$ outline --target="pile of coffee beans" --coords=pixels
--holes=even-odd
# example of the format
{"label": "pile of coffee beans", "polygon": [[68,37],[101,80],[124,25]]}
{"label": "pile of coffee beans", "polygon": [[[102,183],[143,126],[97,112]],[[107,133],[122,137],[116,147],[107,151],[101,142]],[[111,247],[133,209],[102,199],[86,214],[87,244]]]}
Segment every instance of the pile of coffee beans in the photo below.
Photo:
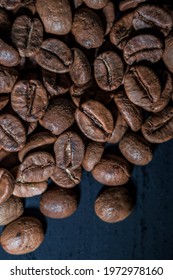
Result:
{"label": "pile of coffee beans", "polygon": [[[153,159],[153,144],[165,142],[173,138],[173,82],[172,78],[173,68],[173,12],[168,1],[126,0],[118,1],[99,0],[0,0],[0,225],[6,226],[1,235],[1,247],[10,254],[22,254],[34,251],[44,240],[44,231],[39,219],[25,215],[22,199],[40,195],[40,212],[50,218],[60,219],[68,217],[76,211],[79,203],[79,195],[75,187],[81,182],[83,169],[93,174],[93,178],[105,186],[104,190],[99,194],[94,206],[96,215],[105,222],[112,223],[124,220],[133,210],[135,202],[134,195],[129,185],[133,165],[146,165]],[[108,146],[118,149],[115,153],[108,152]]]}

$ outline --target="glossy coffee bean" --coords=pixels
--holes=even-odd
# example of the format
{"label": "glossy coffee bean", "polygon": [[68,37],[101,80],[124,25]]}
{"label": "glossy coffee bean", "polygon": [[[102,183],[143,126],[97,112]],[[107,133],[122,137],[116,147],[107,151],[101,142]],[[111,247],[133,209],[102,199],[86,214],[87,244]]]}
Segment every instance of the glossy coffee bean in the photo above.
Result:
{"label": "glossy coffee bean", "polygon": [[109,110],[102,104],[98,102],[93,100],[89,100],[81,105],[80,109],[76,109],[75,116],[76,121],[81,131],[90,139],[99,142],[106,142],[110,136],[113,130],[113,118]]}
{"label": "glossy coffee bean", "polygon": [[42,0],[37,0],[36,3],[36,8],[39,15],[44,25],[45,30],[47,33],[59,35],[64,35],[70,32],[72,23],[72,14],[70,4],[71,1],[65,0],[57,0],[59,1],[53,0],[48,0],[50,1]]}
{"label": "glossy coffee bean", "polygon": [[149,34],[140,34],[142,35],[137,35],[131,38],[127,43],[124,48],[123,53],[125,61],[127,64],[131,65],[136,62],[139,62],[145,60],[154,63],[160,60],[162,56],[163,52],[163,45],[162,41],[153,35]]}
{"label": "glossy coffee bean", "polygon": [[119,8],[121,12],[122,10],[122,12],[127,10],[135,8],[139,5],[144,2],[146,2],[149,0],[121,0],[119,4]]}
{"label": "glossy coffee bean", "polygon": [[14,185],[14,179],[11,173],[7,170],[3,168],[0,168],[0,204],[1,204],[8,200],[12,194],[13,193]]}
{"label": "glossy coffee bean", "polygon": [[40,81],[36,80],[21,80],[17,82],[13,88],[11,95],[11,103],[14,110],[20,117],[26,121],[31,122],[36,121],[42,118],[44,114],[48,104],[48,100],[47,93],[44,87]]}
{"label": "glossy coffee bean", "polygon": [[163,55],[163,60],[166,66],[171,73],[173,73],[173,46],[172,48],[173,44],[173,32],[171,32],[167,38],[165,40],[165,47]]}
{"label": "glossy coffee bean", "polygon": [[78,134],[72,131],[67,131],[63,133],[57,138],[57,139],[54,145],[54,150],[56,162],[56,166],[61,168],[64,169],[68,168],[71,169],[75,169],[80,166],[83,160],[85,148],[82,140]]}
{"label": "glossy coffee bean", "polygon": [[72,215],[77,210],[78,204],[78,197],[76,191],[73,189],[66,189],[55,186],[55,188],[51,189],[50,189],[44,193],[41,197],[40,202],[40,210],[43,215],[50,218],[59,219],[66,218]]}
{"label": "glossy coffee bean", "polygon": [[137,134],[130,132],[126,134],[125,134],[121,141],[120,140],[119,147],[121,152],[126,159],[130,162],[136,165],[145,165],[149,163],[153,158],[152,146],[151,145],[148,141],[141,136]]}
{"label": "glossy coffee bean", "polygon": [[9,224],[10,223],[18,218],[23,214],[24,210],[23,204],[21,199],[12,195],[8,200],[0,204],[0,226]]}
{"label": "glossy coffee bean", "polygon": [[19,255],[28,253],[32,252],[38,248],[40,246],[44,239],[44,234],[42,225],[40,221],[34,217],[21,217],[7,226],[3,231],[1,237],[1,245],[2,247],[7,253],[15,255]]}
{"label": "glossy coffee bean", "polygon": [[13,195],[14,195],[21,198],[28,198],[33,197],[39,195],[40,195],[46,191],[48,187],[48,183],[45,181],[46,182],[32,183],[19,183],[21,182],[15,183],[14,188]]}
{"label": "glossy coffee bean", "polygon": [[112,156],[106,155],[108,156],[104,156],[100,161],[94,168],[92,171],[92,176],[93,174],[94,179],[102,184],[109,186],[115,186],[122,185],[128,182],[128,181],[130,177],[130,168],[126,160],[120,157],[116,156]]}
{"label": "glossy coffee bean", "polygon": [[89,172],[92,171],[96,164],[100,161],[104,151],[104,145],[103,143],[93,142],[95,141],[90,141],[87,146],[85,151],[85,155],[82,162],[82,165],[85,170]]}
{"label": "glossy coffee bean", "polygon": [[84,3],[89,7],[93,9],[101,9],[107,4],[108,0],[83,0]]}
{"label": "glossy coffee bean", "polygon": [[114,223],[119,222],[125,219],[131,214],[134,207],[134,200],[132,195],[128,189],[124,187],[117,187],[115,188],[111,188],[107,189],[101,193],[98,197],[95,202],[95,212],[98,217],[103,221],[109,223]]}
{"label": "glossy coffee bean", "polygon": [[110,138],[108,139],[108,143],[110,143],[114,144],[119,142],[122,138],[126,132],[128,128],[128,125],[126,121],[123,117],[121,113],[118,110],[115,122],[114,130],[113,131]]}
{"label": "glossy coffee bean", "polygon": [[0,40],[0,65],[8,67],[13,67],[19,64],[20,62],[20,57],[18,52],[11,46],[7,44],[1,39]]}
{"label": "glossy coffee bean", "polygon": [[11,68],[0,66],[0,93],[10,93],[14,85],[17,80],[19,75],[17,70],[13,68]]}
{"label": "glossy coffee bean", "polygon": [[72,188],[80,183],[80,182],[82,178],[82,170],[81,166],[74,170],[69,168],[63,169],[60,168],[56,166],[53,173],[50,177],[54,183],[60,186],[60,187],[67,188]]}
{"label": "glossy coffee bean", "polygon": [[104,33],[104,29],[101,20],[97,14],[91,10],[87,8],[84,8],[80,9],[76,12],[73,20],[72,29],[71,31],[75,38],[76,42],[80,44],[82,46],[87,49],[95,48],[99,47],[103,43]]}
{"label": "glossy coffee bean", "polygon": [[94,64],[94,75],[97,83],[100,88],[106,91],[112,91],[118,88],[121,84],[123,79],[124,71],[124,67],[123,62],[120,56],[116,53],[112,51],[108,51],[101,54],[95,59]]}

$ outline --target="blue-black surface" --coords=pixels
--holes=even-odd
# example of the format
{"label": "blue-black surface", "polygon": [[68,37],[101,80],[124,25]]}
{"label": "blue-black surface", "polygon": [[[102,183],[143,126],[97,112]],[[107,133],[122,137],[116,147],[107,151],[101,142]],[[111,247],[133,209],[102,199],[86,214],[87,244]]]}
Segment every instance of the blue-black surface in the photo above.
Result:
{"label": "blue-black surface", "polygon": [[[29,254],[18,256],[9,255],[0,248],[0,259],[6,260],[7,259],[13,260],[18,259],[22,260],[41,259],[62,259],[66,260],[71,259],[130,259],[173,259],[173,140],[164,144],[158,145],[156,149],[153,161],[145,167],[134,167],[132,179],[136,187],[137,195],[137,199],[136,206],[132,215],[124,221],[116,224],[108,224],[101,221],[95,216],[93,208],[94,202],[102,186],[94,180],[89,173],[85,173],[80,188],[81,196],[78,211],[72,216],[62,220],[47,219],[41,218],[45,227],[46,233],[44,243],[34,252]],[[25,206],[28,209],[26,214],[32,213],[37,216],[41,215],[37,209],[39,206],[39,197],[26,199]]]}

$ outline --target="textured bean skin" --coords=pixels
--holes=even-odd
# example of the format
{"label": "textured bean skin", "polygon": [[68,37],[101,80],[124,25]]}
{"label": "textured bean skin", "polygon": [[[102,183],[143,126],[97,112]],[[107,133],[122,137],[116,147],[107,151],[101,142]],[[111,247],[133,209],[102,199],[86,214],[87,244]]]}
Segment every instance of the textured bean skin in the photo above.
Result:
{"label": "textured bean skin", "polygon": [[14,179],[11,173],[7,170],[3,168],[0,168],[0,204],[3,203],[9,199],[13,192],[14,188]]}
{"label": "textured bean skin", "polygon": [[14,85],[17,80],[19,75],[17,70],[13,68],[9,68],[1,66],[0,67],[0,93],[10,93]]}
{"label": "textured bean skin", "polygon": [[69,217],[70,216],[77,210],[78,203],[78,199],[76,191],[73,189],[64,189],[57,186],[55,187],[57,188],[46,191],[41,197],[40,204],[40,210],[42,214],[50,218],[60,219]]}
{"label": "textured bean skin", "polygon": [[0,226],[5,225],[6,225],[20,217],[23,214],[24,210],[23,204],[21,199],[17,197],[13,196],[11,196],[8,200],[1,204],[0,205]]}
{"label": "textured bean skin", "polygon": [[110,1],[108,0],[107,4],[105,6],[102,10],[103,13],[106,21],[106,28],[105,35],[108,35],[109,34],[114,23],[116,17],[115,16],[115,9],[114,4]]}
{"label": "textured bean skin", "polygon": [[122,12],[127,10],[132,9],[136,7],[140,4],[149,0],[122,0],[121,2],[120,0],[119,7],[120,11],[122,11]]}
{"label": "textured bean skin", "polygon": [[19,255],[28,253],[32,252],[38,248],[40,246],[44,239],[44,235],[43,228],[40,221],[37,219],[33,217],[21,217],[7,226],[2,233],[1,238],[1,245],[2,247],[7,253],[15,255]]}
{"label": "textured bean skin", "polygon": [[128,128],[128,125],[126,121],[123,117],[121,113],[118,110],[117,114],[117,117],[116,117],[114,129],[112,133],[110,138],[108,139],[108,143],[110,143],[114,144],[119,142],[122,138],[126,132]]}
{"label": "textured bean skin", "polygon": [[114,223],[119,222],[125,219],[131,214],[134,207],[134,201],[133,197],[128,189],[124,187],[118,187],[114,188],[111,188],[107,189],[101,193],[95,202],[95,212],[98,217],[103,221],[109,223]]}
{"label": "textured bean skin", "polygon": [[82,175],[82,170],[81,166],[74,170],[66,168],[67,169],[62,169],[56,166],[54,172],[50,177],[54,183],[60,186],[60,187],[67,188],[72,188],[80,183]]}
{"label": "textured bean skin", "polygon": [[13,194],[14,195],[18,197],[25,198],[33,197],[39,195],[43,193],[47,190],[48,186],[48,183],[46,182],[41,182],[39,183],[15,183]]}
{"label": "textured bean skin", "polygon": [[141,136],[131,132],[130,132],[126,134],[125,134],[121,141],[120,140],[119,147],[121,152],[126,159],[130,162],[136,165],[145,165],[149,163],[153,158],[153,154],[151,144],[145,139]]}
{"label": "textured bean skin", "polygon": [[95,166],[100,160],[104,151],[104,144],[102,143],[100,143],[92,141],[87,145],[84,158],[82,162],[82,165],[85,170],[89,172],[92,171]]}
{"label": "textured bean skin", "polygon": [[[59,1],[53,0],[48,0],[50,1],[42,0],[36,0],[36,5],[37,11],[44,25],[45,29],[46,32],[52,34],[60,35],[64,35],[70,32],[72,23],[72,14],[69,1],[67,0],[57,0]],[[48,9],[49,11],[49,17],[48,14]]]}
{"label": "textured bean skin", "polygon": [[89,7],[93,9],[101,9],[107,4],[108,0],[83,0],[84,3]]}
{"label": "textured bean skin", "polygon": [[0,64],[7,67],[12,67],[18,65],[20,62],[20,57],[17,51],[11,46],[7,44],[1,39],[0,40]]}

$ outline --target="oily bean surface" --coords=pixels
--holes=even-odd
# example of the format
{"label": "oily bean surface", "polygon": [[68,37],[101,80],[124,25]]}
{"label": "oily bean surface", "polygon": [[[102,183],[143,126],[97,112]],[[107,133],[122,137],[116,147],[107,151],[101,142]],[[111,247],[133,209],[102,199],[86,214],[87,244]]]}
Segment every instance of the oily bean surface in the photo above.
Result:
{"label": "oily bean surface", "polygon": [[3,93],[10,93],[13,87],[17,80],[19,75],[17,70],[13,68],[11,68],[0,66],[0,94]]}
{"label": "oily bean surface", "polygon": [[23,214],[24,210],[23,204],[21,199],[12,195],[8,200],[0,204],[0,226],[9,224],[10,223],[18,218]]}
{"label": "oily bean surface", "polygon": [[7,170],[3,168],[0,168],[0,204],[3,203],[9,199],[13,192],[14,188],[14,179],[11,173]]}
{"label": "oily bean surface", "polygon": [[100,160],[104,151],[104,145],[103,143],[93,142],[95,141],[90,141],[87,146],[85,152],[84,159],[83,157],[82,165],[85,170],[89,172],[92,171],[95,166]]}
{"label": "oily bean surface", "polygon": [[71,169],[65,168],[67,169],[62,169],[56,166],[53,173],[50,177],[54,183],[60,186],[60,187],[67,188],[72,188],[80,183],[82,176],[82,170],[81,166],[76,169]]}
{"label": "oily bean surface", "polygon": [[19,64],[20,62],[20,57],[18,52],[11,46],[6,43],[1,39],[0,40],[0,65],[8,67],[13,67]]}

